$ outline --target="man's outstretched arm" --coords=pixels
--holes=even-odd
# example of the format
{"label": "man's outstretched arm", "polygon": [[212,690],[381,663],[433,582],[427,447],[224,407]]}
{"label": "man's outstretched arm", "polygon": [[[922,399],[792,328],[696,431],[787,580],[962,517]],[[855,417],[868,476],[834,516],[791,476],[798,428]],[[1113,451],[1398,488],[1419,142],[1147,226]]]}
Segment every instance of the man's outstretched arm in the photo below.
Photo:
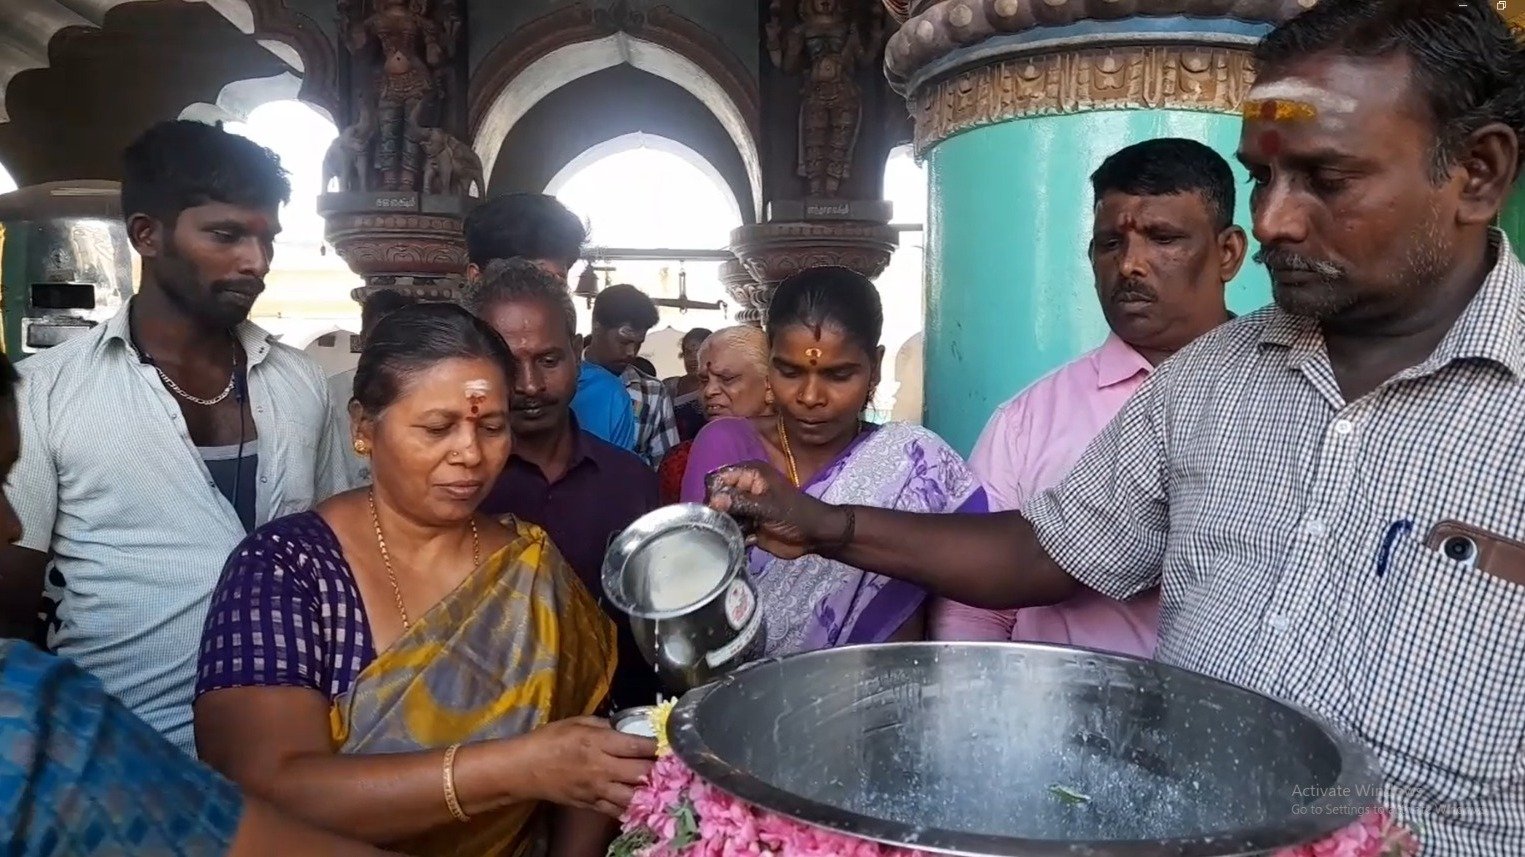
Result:
{"label": "man's outstretched arm", "polygon": [[986,514],[917,514],[862,507],[834,507],[830,516],[837,535],[852,529],[851,541],[845,549],[826,548],[827,557],[919,584],[938,595],[978,607],[1001,609],[1053,604],[1073,596],[1080,584],[1054,562],[1040,545],[1030,522],[1017,512]]}
{"label": "man's outstretched arm", "polygon": [[921,514],[855,506],[831,506],[795,490],[772,468],[762,462],[749,462],[711,474],[710,503],[716,509],[759,524],[755,536],[758,546],[786,559],[812,552],[864,569],[918,584],[935,594],[979,607],[1004,608],[1052,604],[1070,597],[1080,585],[1046,554],[1029,522],[1015,511],[992,514]]}
{"label": "man's outstretched arm", "polygon": [[1060,487],[1034,496],[1021,511],[986,514],[919,514],[871,508],[831,506],[800,491],[766,462],[750,461],[712,472],[706,478],[710,506],[733,515],[749,527],[758,546],[785,559],[813,552],[873,572],[919,584],[931,593],[976,607],[1003,609],[1050,604],[1069,598],[1083,584],[1115,598],[1126,599],[1160,582],[1170,525],[1160,381],[1165,371],[1156,371],[1086,451]]}

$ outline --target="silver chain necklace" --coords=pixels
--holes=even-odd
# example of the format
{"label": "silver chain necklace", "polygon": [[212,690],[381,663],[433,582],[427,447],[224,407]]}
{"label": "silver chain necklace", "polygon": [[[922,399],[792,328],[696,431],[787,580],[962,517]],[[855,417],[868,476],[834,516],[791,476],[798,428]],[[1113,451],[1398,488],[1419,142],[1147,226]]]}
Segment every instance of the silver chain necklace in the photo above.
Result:
{"label": "silver chain necklace", "polygon": [[178,385],[138,343],[133,331],[131,315],[129,313],[128,326],[128,337],[132,347],[140,356],[142,360],[153,367],[166,387],[176,395],[192,403],[202,406],[214,406],[227,398],[235,387],[238,369],[238,349],[235,341],[233,352],[233,367],[227,384],[221,392],[211,399],[197,397],[186,392]]}
{"label": "silver chain necklace", "polygon": [[156,363],[152,364],[165,385],[175,394],[188,401],[201,406],[213,406],[224,400],[234,389],[237,373],[237,359],[235,354],[233,371],[225,388],[217,395],[211,399],[197,397],[186,392],[166,373]]}

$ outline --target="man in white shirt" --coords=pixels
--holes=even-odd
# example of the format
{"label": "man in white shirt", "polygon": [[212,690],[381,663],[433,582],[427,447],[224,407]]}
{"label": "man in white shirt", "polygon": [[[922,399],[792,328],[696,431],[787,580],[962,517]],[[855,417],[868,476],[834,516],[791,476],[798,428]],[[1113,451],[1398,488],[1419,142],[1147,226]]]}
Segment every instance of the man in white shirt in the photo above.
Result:
{"label": "man in white shirt", "polygon": [[[206,602],[228,555],[251,529],[273,518],[307,509],[343,486],[342,438],[332,418],[325,378],[317,363],[246,320],[270,267],[280,205],[289,199],[290,183],[275,154],[220,128],[179,120],[148,129],[125,153],[122,202],[128,235],[143,262],[140,290],[119,314],[90,333],[31,357],[20,365],[21,454],[5,486],[24,528],[20,543],[0,553],[0,575],[47,576],[43,599],[49,647],[93,673],[135,713],[188,753],[193,751],[190,703]],[[4,606],[12,613],[36,609],[34,602]]]}

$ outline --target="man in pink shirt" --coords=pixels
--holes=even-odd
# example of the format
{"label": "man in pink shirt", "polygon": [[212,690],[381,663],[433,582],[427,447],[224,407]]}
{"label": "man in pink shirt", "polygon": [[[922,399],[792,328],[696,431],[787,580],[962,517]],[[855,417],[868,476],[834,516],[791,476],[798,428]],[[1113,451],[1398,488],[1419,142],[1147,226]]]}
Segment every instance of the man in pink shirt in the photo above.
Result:
{"label": "man in pink shirt", "polygon": [[[1091,178],[1095,198],[1093,234],[1089,250],[1097,291],[1111,334],[1101,346],[1046,376],[997,409],[977,443],[970,464],[985,484],[991,511],[1022,509],[1034,495],[1062,481],[1083,451],[1160,362],[1230,317],[1225,304],[1225,284],[1237,274],[1246,253],[1246,233],[1232,223],[1235,184],[1228,163],[1208,146],[1186,139],[1164,138],[1132,145],[1109,156]],[[1152,657],[1158,626],[1158,589],[1123,603],[1088,589],[1061,604],[1007,611],[983,610],[940,598],[933,606],[932,631],[935,639],[1049,642]]]}

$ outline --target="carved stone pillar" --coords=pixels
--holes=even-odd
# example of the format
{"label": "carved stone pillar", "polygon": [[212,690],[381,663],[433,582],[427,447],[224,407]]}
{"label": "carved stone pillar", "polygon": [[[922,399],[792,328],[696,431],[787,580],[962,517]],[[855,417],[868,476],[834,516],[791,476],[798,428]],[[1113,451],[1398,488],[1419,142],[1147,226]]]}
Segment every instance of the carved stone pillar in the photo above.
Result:
{"label": "carved stone pillar", "polygon": [[759,308],[761,297],[761,287],[755,278],[739,259],[732,259],[721,264],[719,278],[728,295],[740,308],[733,317],[738,323],[761,326],[762,314]]}
{"label": "carved stone pillar", "polygon": [[879,66],[884,44],[893,24],[879,0],[759,0],[765,55],[761,71],[764,222],[733,231],[731,249],[756,282],[733,291],[750,323],[763,323],[771,293],[781,279],[798,270],[815,265],[844,265],[872,278],[882,273],[898,243],[898,233],[888,227],[892,213],[882,196],[884,165],[891,149],[911,136],[903,101],[889,87]]}
{"label": "carved stone pillar", "polygon": [[327,238],[351,269],[366,281],[352,296],[361,301],[372,289],[391,288],[428,300],[456,299],[467,261],[461,221],[486,188],[479,160],[465,139],[466,36],[461,0],[338,0],[340,36],[340,134],[324,158],[324,192],[317,206],[327,221]]}
{"label": "carved stone pillar", "polygon": [[754,280],[754,284],[746,290],[745,311],[757,313],[755,324],[760,326],[766,323],[768,305],[779,282],[797,271],[816,266],[840,266],[849,268],[872,279],[882,274],[898,244],[898,233],[886,224],[848,221],[771,221],[737,228],[731,235],[731,248]]}
{"label": "carved stone pillar", "polygon": [[[932,178],[925,249],[928,285],[925,360],[927,424],[960,450],[969,450],[995,407],[1033,381],[1103,342],[1108,330],[1096,299],[1087,253],[1094,199],[1087,179],[1107,156],[1128,145],[1154,138],[1177,137],[1200,141],[1225,157],[1238,175],[1235,221],[1249,226],[1245,177],[1232,158],[1240,132],[1239,106],[1254,77],[1249,50],[1273,25],[1314,4],[1312,0],[881,0],[903,24],[887,43],[886,77],[905,96],[915,121],[914,143]],[[1250,312],[1268,300],[1269,286],[1261,266],[1246,265],[1228,290],[1230,308]]]}

